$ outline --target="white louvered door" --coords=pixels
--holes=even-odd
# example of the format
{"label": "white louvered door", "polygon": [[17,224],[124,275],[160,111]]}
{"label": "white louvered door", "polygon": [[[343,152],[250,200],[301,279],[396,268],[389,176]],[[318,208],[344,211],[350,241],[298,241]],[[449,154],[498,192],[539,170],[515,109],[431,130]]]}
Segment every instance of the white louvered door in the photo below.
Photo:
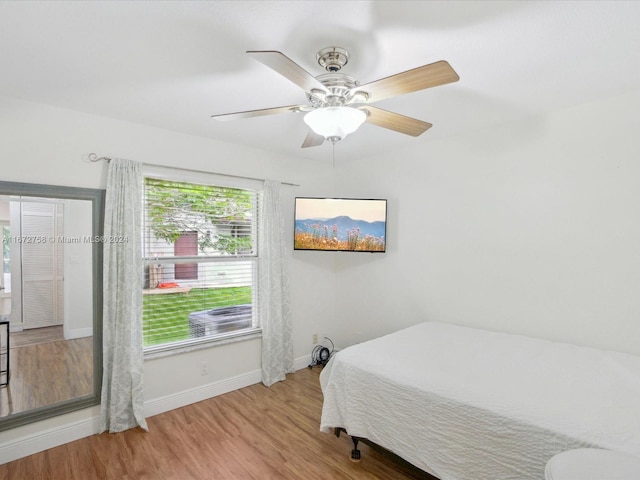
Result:
{"label": "white louvered door", "polygon": [[63,321],[63,243],[55,241],[62,233],[59,228],[62,223],[62,205],[53,203],[36,203],[22,201],[22,296],[23,324],[25,329],[62,325]]}

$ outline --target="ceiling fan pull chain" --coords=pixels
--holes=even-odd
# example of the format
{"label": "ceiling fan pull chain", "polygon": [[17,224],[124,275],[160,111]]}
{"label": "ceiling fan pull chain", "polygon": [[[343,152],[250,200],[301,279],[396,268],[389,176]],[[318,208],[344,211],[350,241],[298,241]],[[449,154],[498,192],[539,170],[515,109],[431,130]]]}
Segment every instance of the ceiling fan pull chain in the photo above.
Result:
{"label": "ceiling fan pull chain", "polygon": [[333,167],[335,170],[335,146],[336,142],[332,142],[332,157]]}

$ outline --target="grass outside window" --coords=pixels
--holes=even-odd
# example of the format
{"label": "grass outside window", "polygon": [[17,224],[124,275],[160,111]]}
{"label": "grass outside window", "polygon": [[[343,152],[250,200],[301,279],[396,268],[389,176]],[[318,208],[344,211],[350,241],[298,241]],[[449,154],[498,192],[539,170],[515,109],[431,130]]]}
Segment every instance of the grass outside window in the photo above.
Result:
{"label": "grass outside window", "polygon": [[243,287],[203,288],[192,288],[189,292],[181,293],[169,293],[158,295],[143,295],[143,343],[145,347],[190,339],[189,322],[189,313],[221,307],[252,303],[252,293],[250,285]]}

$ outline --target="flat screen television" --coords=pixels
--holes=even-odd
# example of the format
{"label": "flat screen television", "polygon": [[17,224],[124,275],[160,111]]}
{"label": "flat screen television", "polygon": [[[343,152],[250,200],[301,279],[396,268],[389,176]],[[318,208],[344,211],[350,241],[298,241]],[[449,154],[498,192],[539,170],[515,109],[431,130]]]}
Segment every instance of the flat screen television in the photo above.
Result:
{"label": "flat screen television", "polygon": [[386,252],[387,199],[331,198],[296,197],[294,217],[295,224],[294,233],[294,250],[340,251],[382,253]]}

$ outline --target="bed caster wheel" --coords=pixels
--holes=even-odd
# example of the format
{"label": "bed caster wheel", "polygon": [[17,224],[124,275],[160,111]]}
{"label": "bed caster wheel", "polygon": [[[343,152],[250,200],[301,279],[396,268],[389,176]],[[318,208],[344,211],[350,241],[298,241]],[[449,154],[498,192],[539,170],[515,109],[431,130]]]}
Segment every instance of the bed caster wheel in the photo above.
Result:
{"label": "bed caster wheel", "polygon": [[356,449],[353,449],[351,452],[351,456],[350,458],[352,462],[360,462],[361,460],[361,454],[360,450]]}

